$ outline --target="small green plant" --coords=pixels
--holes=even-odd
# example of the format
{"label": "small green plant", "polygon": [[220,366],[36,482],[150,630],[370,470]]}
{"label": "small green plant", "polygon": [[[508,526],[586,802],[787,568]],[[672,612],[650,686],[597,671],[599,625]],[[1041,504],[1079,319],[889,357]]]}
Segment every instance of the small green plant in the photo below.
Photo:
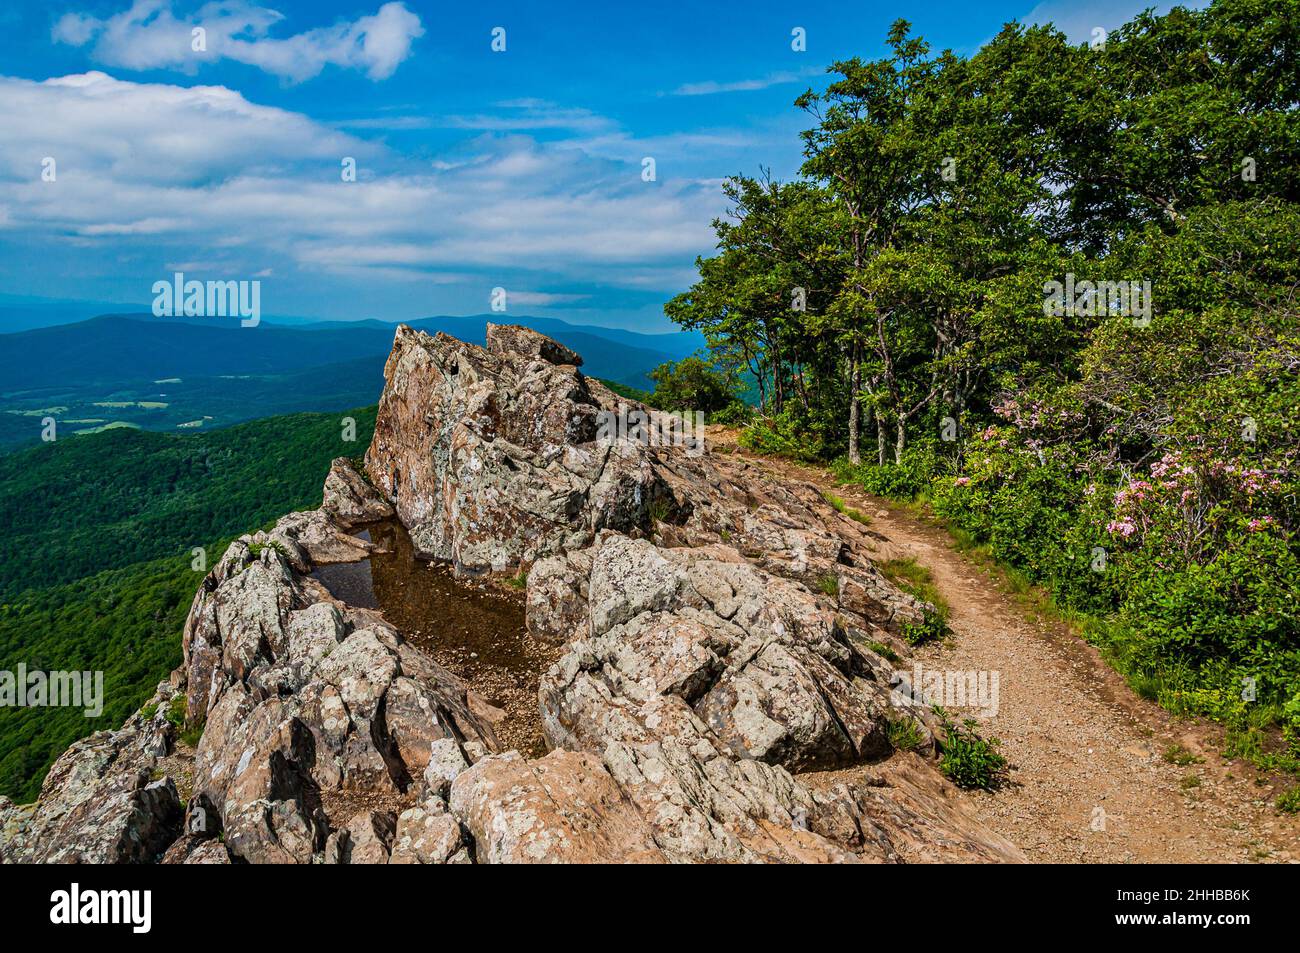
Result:
{"label": "small green plant", "polygon": [[141,716],[146,720],[152,720],[158,711],[158,705],[152,702],[143,706],[140,710]]}
{"label": "small green plant", "polygon": [[522,569],[518,574],[506,580],[507,585],[519,590],[526,590],[528,574]]}
{"label": "small green plant", "polygon": [[1187,774],[1180,781],[1180,786],[1185,790],[1190,790],[1198,787],[1202,784],[1201,779],[1197,774]]}
{"label": "small green plant", "polygon": [[900,751],[910,751],[922,745],[925,739],[922,730],[912,718],[902,718],[889,721],[887,733],[889,741],[894,749]]}
{"label": "small green plant", "polygon": [[1276,808],[1283,813],[1292,814],[1300,813],[1300,784],[1291,788],[1279,796],[1275,803]]}
{"label": "small green plant", "polygon": [[998,751],[1001,741],[994,737],[985,738],[978,735],[975,719],[966,719],[963,725],[954,724],[944,715],[943,719],[944,737],[941,743],[940,771],[961,788],[994,791],[1006,781],[1007,761]]}
{"label": "small green plant", "polygon": [[360,476],[365,483],[373,487],[374,483],[366,468],[364,454],[347,458],[349,463],[354,471]]}
{"label": "small green plant", "polygon": [[183,694],[178,694],[171,699],[166,712],[166,720],[174,726],[179,729],[183,727],[185,722],[187,707],[187,697]]}
{"label": "small green plant", "polygon": [[1163,753],[1162,758],[1168,763],[1180,766],[1186,766],[1203,763],[1204,759],[1196,755],[1180,744],[1170,744]]}
{"label": "small green plant", "polygon": [[902,661],[901,657],[889,646],[881,642],[872,642],[867,645],[869,649],[895,665]]}
{"label": "small green plant", "polygon": [[949,631],[946,621],[941,613],[926,610],[923,615],[922,621],[918,623],[908,622],[903,624],[901,632],[902,637],[909,645],[918,646],[931,641],[941,640],[947,635]]}
{"label": "small green plant", "polygon": [[649,501],[647,512],[652,525],[662,522],[666,522],[671,512],[671,506],[669,502],[661,497],[657,497]]}
{"label": "small green plant", "polygon": [[258,558],[264,550],[270,549],[287,559],[289,555],[288,551],[280,541],[271,539],[261,543],[255,542],[250,542],[248,546],[250,554],[254,559]]}
{"label": "small green plant", "polygon": [[196,747],[201,739],[205,729],[206,719],[201,717],[195,724],[184,730],[179,733],[179,740],[186,745],[192,748]]}
{"label": "small green plant", "polygon": [[829,492],[823,492],[823,497],[836,511],[857,522],[864,525],[870,525],[870,517],[853,507],[847,505],[843,498]]}
{"label": "small green plant", "polygon": [[838,598],[839,594],[839,580],[838,576],[832,573],[825,573],[817,580],[817,587],[820,592],[832,598]]}

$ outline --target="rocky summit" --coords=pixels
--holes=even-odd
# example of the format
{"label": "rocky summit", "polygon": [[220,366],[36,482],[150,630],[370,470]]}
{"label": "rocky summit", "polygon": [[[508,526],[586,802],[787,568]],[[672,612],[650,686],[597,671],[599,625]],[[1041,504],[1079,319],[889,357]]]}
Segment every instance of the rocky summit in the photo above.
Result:
{"label": "rocky summit", "polygon": [[[374,437],[362,465],[340,457],[326,478],[322,505],[234,542],[196,592],[183,635],[183,663],[125,726],[74,743],[56,762],[35,805],[0,800],[0,858],[5,862],[344,863],[1020,861],[1018,849],[962,811],[933,759],[939,722],[926,706],[896,701],[891,686],[908,653],[901,627],[921,621],[928,607],[892,585],[874,566],[881,542],[805,484],[777,481],[742,459],[642,439],[636,427],[613,440],[601,422],[630,412],[661,420],[583,375],[578,354],[524,327],[489,326],[485,348],[400,327],[387,366]],[[365,524],[397,518],[423,558],[448,564],[469,586],[525,580],[526,634],[559,659],[536,673],[536,710],[546,752],[507,751],[497,733],[504,711],[411,641],[377,609],[347,604],[321,582],[319,567],[365,561],[375,551]],[[893,750],[891,725],[911,720],[914,750]]]}

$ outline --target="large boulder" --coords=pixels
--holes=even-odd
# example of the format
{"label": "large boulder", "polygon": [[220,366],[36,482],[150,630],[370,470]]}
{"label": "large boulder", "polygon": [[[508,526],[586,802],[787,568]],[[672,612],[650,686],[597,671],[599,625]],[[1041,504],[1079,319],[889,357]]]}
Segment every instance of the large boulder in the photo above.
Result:
{"label": "large boulder", "polygon": [[528,762],[515,752],[483,759],[458,777],[452,785],[451,808],[472,833],[479,863],[662,863],[666,859],[655,842],[651,828],[596,756],[555,750],[543,758]]}
{"label": "large boulder", "polygon": [[447,561],[464,573],[526,565],[542,556],[587,545],[602,526],[630,531],[647,521],[655,477],[640,446],[598,439],[600,404],[569,351],[525,329],[489,327],[490,349],[462,343],[441,333],[433,337],[400,325],[385,371],[386,385],[381,396],[373,441],[366,455],[367,472],[396,509],[421,554]]}
{"label": "large boulder", "polygon": [[542,679],[541,698],[549,742],[558,747],[598,747],[599,734],[586,703],[595,696],[583,682],[614,686],[625,699],[640,701],[669,696],[680,699],[731,756],[784,765],[793,770],[839,767],[888,755],[890,692],[884,661],[852,640],[841,616],[799,583],[766,574],[724,547],[662,550],[649,542],[610,533],[603,535],[590,562],[588,627],[584,636],[575,633],[563,659]]}
{"label": "large boulder", "polygon": [[333,460],[324,485],[322,510],[343,525],[356,525],[386,519],[393,515],[392,506],[370,482],[369,477],[355,466],[349,458],[341,457]]}
{"label": "large boulder", "polygon": [[34,805],[18,806],[0,797],[0,860],[7,863],[145,863],[157,861],[182,831],[183,808],[173,779],[167,776],[156,777],[158,760],[149,749],[149,732],[141,716],[135,716],[122,730],[99,732],[75,743],[57,759],[43,783],[40,798]]}

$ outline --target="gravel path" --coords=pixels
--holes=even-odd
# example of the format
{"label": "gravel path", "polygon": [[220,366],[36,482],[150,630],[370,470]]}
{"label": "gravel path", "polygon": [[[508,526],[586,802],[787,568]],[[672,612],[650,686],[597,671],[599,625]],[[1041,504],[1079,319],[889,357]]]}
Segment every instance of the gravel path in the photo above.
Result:
{"label": "gravel path", "polygon": [[[1220,753],[1218,728],[1174,718],[1154,704],[1138,698],[1091,646],[1058,621],[1036,618],[1032,609],[1009,593],[1000,575],[954,549],[949,535],[910,511],[837,483],[823,470],[775,460],[758,460],[783,476],[807,480],[844,498],[846,502],[871,516],[871,529],[880,535],[883,558],[911,556],[928,569],[951,609],[952,638],[917,651],[919,663],[940,670],[999,672],[1000,699],[996,714],[980,720],[980,732],[1002,738],[1002,751],[1012,765],[1011,784],[996,793],[968,792],[961,794],[989,825],[1017,844],[1035,862],[1195,863],[1300,862],[1300,818],[1280,814],[1271,804],[1281,788],[1243,762],[1225,762]],[[1165,756],[1177,744],[1200,761],[1178,765]]]}

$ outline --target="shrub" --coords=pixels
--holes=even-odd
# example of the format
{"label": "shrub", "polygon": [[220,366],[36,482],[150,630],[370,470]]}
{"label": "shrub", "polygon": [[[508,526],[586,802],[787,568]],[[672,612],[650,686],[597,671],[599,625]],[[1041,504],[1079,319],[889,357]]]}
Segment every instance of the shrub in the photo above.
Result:
{"label": "shrub", "polygon": [[963,725],[956,725],[943,716],[945,735],[941,743],[940,771],[961,788],[972,789],[995,790],[1005,783],[1007,770],[1007,761],[997,750],[1001,743],[998,738],[982,738],[976,730],[975,719],[966,719]]}
{"label": "shrub", "polygon": [[788,411],[779,415],[754,417],[738,438],[740,445],[757,453],[807,461],[820,460],[825,448],[824,438],[808,420],[799,418],[794,412]]}
{"label": "shrub", "polygon": [[928,491],[939,464],[933,449],[924,445],[916,445],[905,450],[901,463],[889,462],[883,465],[867,462],[854,466],[844,458],[836,459],[830,467],[842,482],[856,484],[873,495],[894,499],[909,501]]}
{"label": "shrub", "polygon": [[649,377],[655,382],[654,405],[662,410],[702,411],[708,414],[721,411],[737,402],[741,386],[738,374],[734,368],[697,356],[690,356],[675,362],[666,362],[650,372]]}
{"label": "shrub", "polygon": [[884,643],[878,642],[872,642],[867,645],[869,649],[888,661],[893,664],[898,664],[902,659],[894,650]]}
{"label": "shrub", "polygon": [[909,622],[903,624],[900,634],[909,645],[918,646],[927,642],[941,640],[950,632],[945,620],[941,614],[937,612],[926,610],[921,622],[917,623]]}

